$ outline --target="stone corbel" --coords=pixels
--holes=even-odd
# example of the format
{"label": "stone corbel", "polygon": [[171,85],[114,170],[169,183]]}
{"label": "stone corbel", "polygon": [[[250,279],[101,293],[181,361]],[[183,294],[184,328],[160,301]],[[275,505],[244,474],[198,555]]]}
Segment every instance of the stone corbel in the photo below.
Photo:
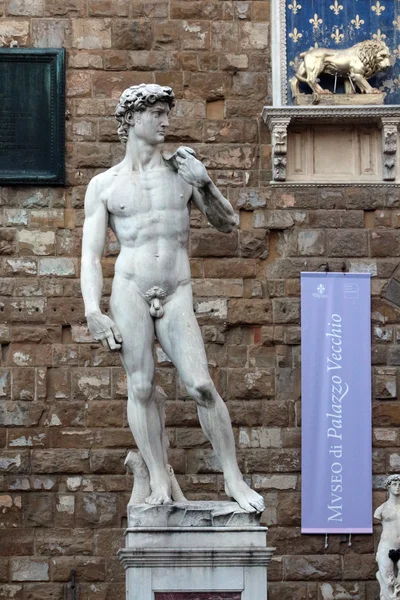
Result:
{"label": "stone corbel", "polygon": [[286,180],[287,150],[287,131],[291,118],[282,118],[280,119],[271,119],[270,123],[272,143],[272,145],[273,180],[282,182]]}
{"label": "stone corbel", "polygon": [[397,150],[398,126],[398,121],[385,117],[381,117],[382,127],[382,138],[383,178],[384,181],[396,181]]}

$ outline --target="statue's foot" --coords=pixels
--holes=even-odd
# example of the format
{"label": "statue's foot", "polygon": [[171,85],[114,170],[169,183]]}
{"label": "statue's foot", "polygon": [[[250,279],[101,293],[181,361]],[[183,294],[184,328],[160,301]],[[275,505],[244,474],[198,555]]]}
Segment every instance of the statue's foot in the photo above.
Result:
{"label": "statue's foot", "polygon": [[168,494],[169,493],[160,490],[153,492],[147,499],[146,497],[145,503],[153,505],[155,505],[172,504],[172,500]]}
{"label": "statue's foot", "polygon": [[167,482],[161,478],[160,477],[160,481],[150,485],[152,492],[146,499],[145,502],[148,504],[157,505],[168,504],[172,504],[171,493],[171,486],[168,478]]}
{"label": "statue's foot", "polygon": [[228,496],[234,498],[241,508],[250,513],[253,512],[261,512],[265,509],[264,500],[258,493],[253,490],[241,479],[238,479],[225,484],[225,491]]}

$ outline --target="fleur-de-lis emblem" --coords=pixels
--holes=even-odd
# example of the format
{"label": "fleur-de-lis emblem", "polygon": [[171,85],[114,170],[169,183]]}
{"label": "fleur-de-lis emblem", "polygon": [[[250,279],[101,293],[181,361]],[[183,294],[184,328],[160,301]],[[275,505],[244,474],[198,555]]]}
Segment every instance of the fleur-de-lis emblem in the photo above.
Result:
{"label": "fleur-de-lis emblem", "polygon": [[343,10],[343,5],[340,5],[338,0],[334,0],[334,2],[331,6],[330,4],[330,9],[333,10],[335,15],[339,15],[341,10]]}
{"label": "fleur-de-lis emblem", "polygon": [[297,3],[297,0],[293,0],[293,3],[289,4],[288,7],[291,11],[292,10],[294,15],[298,13],[297,12],[301,10],[302,6],[302,5]]}
{"label": "fleur-de-lis emblem", "polygon": [[313,18],[308,21],[313,25],[313,29],[319,29],[319,25],[323,23],[323,20],[317,16],[319,15],[315,13]]}
{"label": "fleur-de-lis emblem", "polygon": [[303,37],[303,34],[299,32],[298,32],[297,28],[294,28],[293,32],[289,33],[289,36],[295,44],[296,43]]}
{"label": "fleur-de-lis emblem", "polygon": [[358,14],[357,14],[355,18],[356,19],[352,19],[351,22],[355,27],[356,29],[360,29],[361,25],[362,25],[366,22],[362,19],[361,20]]}
{"label": "fleur-de-lis emblem", "polygon": [[291,61],[289,62],[289,66],[291,66],[296,73],[301,63],[300,59],[296,56],[293,61]]}
{"label": "fleur-de-lis emblem", "polygon": [[334,32],[331,34],[331,38],[335,41],[336,44],[338,44],[343,40],[344,36],[344,34],[340,32],[339,28],[335,28]]}
{"label": "fleur-de-lis emblem", "polygon": [[377,16],[380,16],[385,9],[385,6],[381,5],[380,1],[378,0],[375,5],[376,6],[372,6],[371,9]]}
{"label": "fleur-de-lis emblem", "polygon": [[400,57],[400,45],[398,45],[398,47],[394,50],[393,51],[393,55],[394,55],[398,57]]}
{"label": "fleur-de-lis emblem", "polygon": [[377,16],[380,16],[385,10],[385,6],[381,4],[382,3],[378,0],[377,0],[375,6],[372,6],[371,9]]}
{"label": "fleur-de-lis emblem", "polygon": [[387,37],[386,35],[382,33],[380,29],[379,30],[378,28],[377,33],[373,34],[372,38],[379,41],[383,41]]}
{"label": "fleur-de-lis emblem", "polygon": [[400,32],[400,16],[398,16],[396,21],[395,19],[393,22],[393,24]]}

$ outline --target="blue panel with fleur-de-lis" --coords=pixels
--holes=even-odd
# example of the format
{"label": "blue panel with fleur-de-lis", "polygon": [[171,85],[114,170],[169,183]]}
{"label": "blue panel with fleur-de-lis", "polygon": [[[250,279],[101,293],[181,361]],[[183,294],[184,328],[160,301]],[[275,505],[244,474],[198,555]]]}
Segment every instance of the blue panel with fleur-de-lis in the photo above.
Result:
{"label": "blue panel with fleur-de-lis", "polygon": [[[344,49],[364,40],[369,39],[379,39],[384,41],[390,49],[392,56],[392,66],[385,72],[380,73],[369,80],[372,86],[386,93],[385,104],[400,104],[400,0],[286,0],[287,69],[288,79],[292,77],[299,62],[301,53],[313,47],[320,47]],[[306,84],[301,84],[301,91],[305,93],[312,93]],[[293,103],[289,87],[288,96],[288,103]],[[331,81],[325,86],[325,79],[323,87],[332,86]]]}

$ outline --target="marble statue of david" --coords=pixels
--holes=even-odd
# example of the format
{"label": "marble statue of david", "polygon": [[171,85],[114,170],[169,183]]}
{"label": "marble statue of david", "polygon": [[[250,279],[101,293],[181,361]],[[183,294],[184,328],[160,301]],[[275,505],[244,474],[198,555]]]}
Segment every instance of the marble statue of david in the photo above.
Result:
{"label": "marble statue of david", "polygon": [[[155,399],[153,348],[155,337],[178,371],[181,379],[197,405],[200,422],[218,457],[224,473],[226,493],[248,512],[261,512],[264,508],[263,498],[247,486],[238,468],[233,434],[228,411],[209,376],[205,350],[200,330],[194,314],[188,252],[190,203],[194,204],[220,232],[231,232],[235,222],[232,207],[215,186],[204,167],[190,148],[180,147],[170,159],[164,158],[160,146],[164,142],[174,95],[170,87],[140,84],[124,90],[116,110],[119,136],[127,151],[122,162],[91,180],[86,193],[83,238],[81,282],[88,327],[95,340],[100,340],[105,348],[120,352],[128,383],[128,421],[137,445],[149,471],[151,493],[145,502],[158,505],[171,502],[171,485],[163,454],[161,423]],[[121,248],[116,262],[110,302],[110,317],[101,313],[102,272],[100,261],[105,242],[108,223],[115,233]]]}

